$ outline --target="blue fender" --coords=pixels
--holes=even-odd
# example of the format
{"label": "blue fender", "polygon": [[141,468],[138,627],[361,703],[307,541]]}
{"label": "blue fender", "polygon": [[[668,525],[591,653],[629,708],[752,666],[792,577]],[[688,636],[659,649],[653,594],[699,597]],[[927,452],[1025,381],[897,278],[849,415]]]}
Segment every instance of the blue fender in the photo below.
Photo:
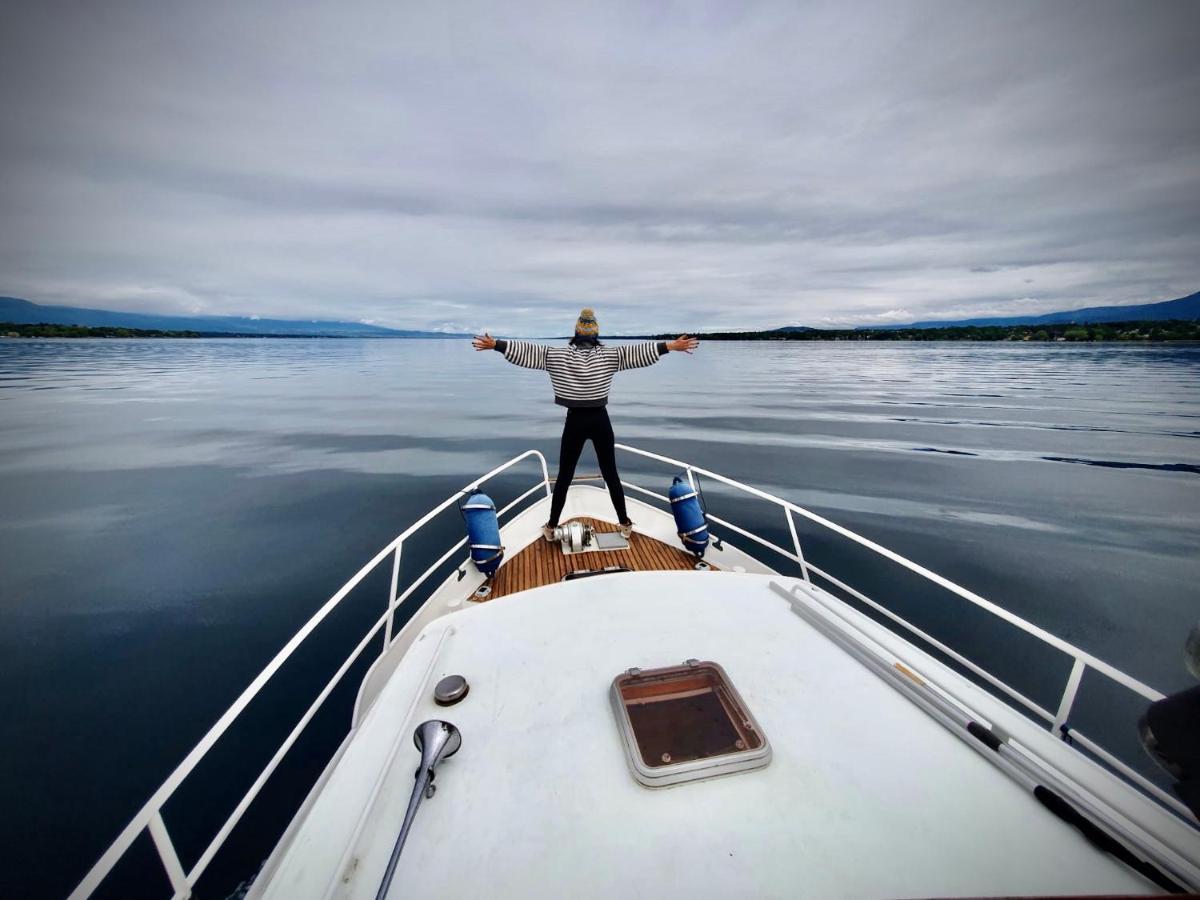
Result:
{"label": "blue fender", "polygon": [[707,526],[707,519],[696,490],[680,477],[676,475],[668,493],[678,533],[685,549],[702,559],[710,539]]}
{"label": "blue fender", "polygon": [[490,578],[500,566],[504,555],[504,548],[500,542],[500,534],[495,503],[488,495],[476,491],[469,495],[466,501],[460,508],[466,522],[468,541],[472,561],[479,572]]}

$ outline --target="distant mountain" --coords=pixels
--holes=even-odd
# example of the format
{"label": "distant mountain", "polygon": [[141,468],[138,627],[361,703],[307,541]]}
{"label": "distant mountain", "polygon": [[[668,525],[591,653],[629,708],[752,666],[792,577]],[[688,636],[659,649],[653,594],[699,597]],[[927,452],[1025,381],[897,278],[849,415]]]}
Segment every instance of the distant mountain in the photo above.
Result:
{"label": "distant mountain", "polygon": [[770,333],[778,333],[782,334],[808,332],[816,331],[819,330],[808,326],[790,325],[770,330]]}
{"label": "distant mountain", "polygon": [[1095,307],[1032,316],[992,317],[951,320],[921,321],[905,325],[860,326],[861,329],[934,328],[945,327],[1029,325],[1080,323],[1080,324],[1131,321],[1200,320],[1200,291],[1191,295],[1178,299],[1149,304]]}
{"label": "distant mountain", "polygon": [[42,305],[18,298],[0,297],[0,321],[21,324],[50,324],[129,328],[170,331],[187,331],[249,335],[324,337],[443,338],[465,336],[449,333],[392,329],[355,322],[268,319],[226,316],[179,316],[131,313],[76,307]]}

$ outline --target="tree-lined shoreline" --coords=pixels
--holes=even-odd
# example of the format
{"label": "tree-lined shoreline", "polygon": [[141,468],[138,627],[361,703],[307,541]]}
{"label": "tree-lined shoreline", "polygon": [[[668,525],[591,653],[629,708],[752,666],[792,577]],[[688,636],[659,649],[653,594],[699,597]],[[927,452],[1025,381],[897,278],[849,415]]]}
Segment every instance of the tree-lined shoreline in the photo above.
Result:
{"label": "tree-lined shoreline", "polygon": [[[946,326],[934,328],[850,329],[782,329],[748,332],[699,332],[692,335],[706,341],[857,341],[986,342],[1200,342],[1200,321],[1175,320],[994,326]],[[0,336],[12,338],[148,338],[171,339],[222,338],[266,338],[343,339],[347,336],[318,335],[256,334],[229,332],[170,331],[103,326],[97,327],[45,323],[27,324],[0,322]],[[671,340],[679,335],[673,333],[612,336],[612,339],[638,339]],[[456,335],[447,335],[445,339],[462,339]],[[372,337],[373,341],[390,338]]]}
{"label": "tree-lined shoreline", "polygon": [[[712,341],[884,341],[1087,342],[1119,342],[1200,341],[1200,321],[1180,320],[988,326],[945,326],[929,328],[845,329],[780,329],[752,332],[715,332],[694,334],[700,339]],[[672,333],[640,336],[650,339],[668,339],[678,336]]]}
{"label": "tree-lined shoreline", "polygon": [[200,332],[188,330],[159,330],[104,326],[95,327],[46,323],[32,324],[6,323],[0,322],[0,337],[71,338],[205,338],[294,337],[290,335],[262,335],[228,332]]}

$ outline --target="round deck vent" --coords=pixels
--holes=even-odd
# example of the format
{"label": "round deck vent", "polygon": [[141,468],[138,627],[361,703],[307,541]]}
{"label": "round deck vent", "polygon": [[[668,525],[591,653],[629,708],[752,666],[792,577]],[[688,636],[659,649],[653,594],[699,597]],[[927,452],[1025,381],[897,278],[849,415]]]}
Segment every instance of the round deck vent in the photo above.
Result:
{"label": "round deck vent", "polygon": [[450,675],[443,678],[437,683],[434,693],[435,702],[441,706],[450,706],[456,704],[466,697],[469,691],[469,684],[462,675]]}

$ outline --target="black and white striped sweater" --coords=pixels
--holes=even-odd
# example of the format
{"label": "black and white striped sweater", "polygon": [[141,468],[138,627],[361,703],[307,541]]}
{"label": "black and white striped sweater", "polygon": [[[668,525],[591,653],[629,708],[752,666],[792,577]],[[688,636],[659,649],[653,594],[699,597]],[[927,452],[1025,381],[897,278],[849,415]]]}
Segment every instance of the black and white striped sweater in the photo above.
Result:
{"label": "black and white striped sweater", "polygon": [[555,403],[567,407],[602,407],[606,405],[613,375],[619,371],[652,365],[668,352],[666,342],[651,342],[615,347],[600,346],[584,347],[573,346],[555,347],[519,340],[497,340],[495,348],[511,363],[523,367],[548,371],[555,394]]}

